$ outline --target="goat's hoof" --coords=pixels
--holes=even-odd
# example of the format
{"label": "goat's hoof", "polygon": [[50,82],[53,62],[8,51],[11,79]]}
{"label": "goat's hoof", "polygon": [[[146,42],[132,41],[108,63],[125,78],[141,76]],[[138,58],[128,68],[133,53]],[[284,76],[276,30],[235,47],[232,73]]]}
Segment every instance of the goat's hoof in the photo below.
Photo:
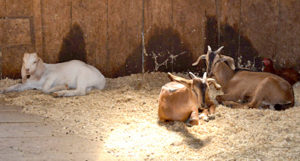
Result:
{"label": "goat's hoof", "polygon": [[214,120],[215,119],[215,115],[214,114],[209,116],[209,120]]}
{"label": "goat's hoof", "polygon": [[56,98],[60,96],[56,93],[52,93],[51,95]]}
{"label": "goat's hoof", "polygon": [[209,121],[209,117],[205,114],[203,114],[203,113],[199,115],[199,119],[201,119],[207,122]]}
{"label": "goat's hoof", "polygon": [[194,125],[198,125],[199,124],[198,120],[191,120],[187,123],[185,124],[189,127],[190,127]]}
{"label": "goat's hoof", "polygon": [[209,120],[209,117],[205,116],[207,117],[203,117],[203,120],[207,122],[209,122],[210,118]]}

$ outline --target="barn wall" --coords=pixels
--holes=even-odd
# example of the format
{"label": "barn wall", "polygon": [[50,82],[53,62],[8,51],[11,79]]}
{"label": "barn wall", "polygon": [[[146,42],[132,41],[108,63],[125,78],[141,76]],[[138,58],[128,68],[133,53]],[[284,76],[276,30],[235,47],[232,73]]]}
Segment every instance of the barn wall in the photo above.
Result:
{"label": "barn wall", "polygon": [[211,45],[214,50],[221,45],[225,46],[223,53],[234,57],[239,67],[247,67],[257,70],[261,69],[261,57],[275,58],[277,66],[295,67],[299,71],[300,49],[300,26],[300,0],[271,0],[267,1],[255,0],[195,0],[91,0],[87,1],[81,0],[62,0],[58,1],[50,0],[0,0],[0,77],[19,78],[23,53],[36,51],[47,63],[54,63],[66,61],[72,59],[79,59],[95,66],[107,77],[114,77],[126,75],[133,73],[155,71],[172,71],[176,72],[187,71],[200,71],[204,65],[192,68],[191,63],[201,54],[207,51],[207,45]]}

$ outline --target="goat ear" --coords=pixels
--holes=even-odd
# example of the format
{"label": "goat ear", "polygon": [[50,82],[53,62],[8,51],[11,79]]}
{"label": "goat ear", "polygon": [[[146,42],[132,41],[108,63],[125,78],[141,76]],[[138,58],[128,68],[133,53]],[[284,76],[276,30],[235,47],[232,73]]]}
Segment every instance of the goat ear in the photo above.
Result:
{"label": "goat ear", "polygon": [[217,83],[215,79],[211,78],[207,78],[207,82],[209,83],[213,83],[213,84],[216,89],[220,89],[221,87],[221,85]]}
{"label": "goat ear", "polygon": [[225,46],[221,46],[218,50],[215,51],[215,53],[219,54],[224,47]]}
{"label": "goat ear", "polygon": [[172,74],[168,72],[168,78],[172,81],[174,81],[182,84],[188,87],[191,87],[192,83],[192,80],[189,80],[178,76],[172,75]]}
{"label": "goat ear", "polygon": [[233,69],[231,70],[235,70],[234,59],[233,58],[228,56],[222,55],[222,58],[221,56],[220,61],[224,61],[228,62],[229,66]]}
{"label": "goat ear", "polygon": [[199,56],[196,62],[195,62],[191,65],[194,66],[198,65],[198,63],[199,63],[201,59],[206,59],[206,55],[205,54],[200,56]]}

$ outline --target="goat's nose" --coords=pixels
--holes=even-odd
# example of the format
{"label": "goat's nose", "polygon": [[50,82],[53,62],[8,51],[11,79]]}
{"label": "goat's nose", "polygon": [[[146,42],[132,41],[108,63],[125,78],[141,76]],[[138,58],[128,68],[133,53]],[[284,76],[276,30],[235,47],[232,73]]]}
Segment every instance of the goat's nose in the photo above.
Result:
{"label": "goat's nose", "polygon": [[25,72],[29,72],[29,68],[24,69],[27,71]]}

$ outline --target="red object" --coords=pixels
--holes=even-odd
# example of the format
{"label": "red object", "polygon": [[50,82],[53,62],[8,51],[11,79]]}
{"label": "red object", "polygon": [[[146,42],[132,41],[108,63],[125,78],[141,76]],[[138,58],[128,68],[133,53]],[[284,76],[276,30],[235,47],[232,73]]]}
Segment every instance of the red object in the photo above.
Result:
{"label": "red object", "polygon": [[272,60],[267,58],[264,58],[263,61],[265,67],[263,71],[263,72],[267,72],[272,73],[281,77],[288,81],[291,85],[293,85],[298,81],[300,80],[300,75],[297,71],[292,68],[285,68],[278,70],[274,69]]}

